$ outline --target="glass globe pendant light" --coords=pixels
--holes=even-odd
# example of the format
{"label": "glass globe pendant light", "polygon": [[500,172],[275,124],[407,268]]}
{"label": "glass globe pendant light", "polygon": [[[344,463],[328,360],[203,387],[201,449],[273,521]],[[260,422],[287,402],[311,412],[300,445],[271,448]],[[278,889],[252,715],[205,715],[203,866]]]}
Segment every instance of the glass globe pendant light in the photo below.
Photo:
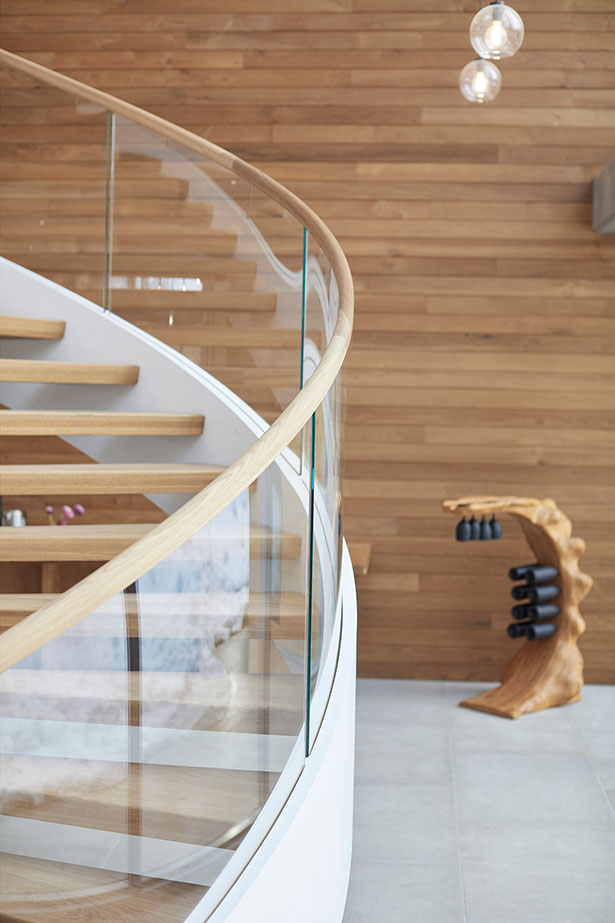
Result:
{"label": "glass globe pendant light", "polygon": [[501,74],[498,68],[493,62],[479,58],[470,62],[462,69],[459,79],[459,86],[462,94],[469,102],[483,103],[493,100],[497,95],[501,86]]}
{"label": "glass globe pendant light", "polygon": [[502,0],[496,0],[480,10],[474,17],[471,23],[469,33],[472,46],[478,55],[482,58],[496,60],[513,56],[519,49],[524,39],[524,27],[523,22],[519,14]]}

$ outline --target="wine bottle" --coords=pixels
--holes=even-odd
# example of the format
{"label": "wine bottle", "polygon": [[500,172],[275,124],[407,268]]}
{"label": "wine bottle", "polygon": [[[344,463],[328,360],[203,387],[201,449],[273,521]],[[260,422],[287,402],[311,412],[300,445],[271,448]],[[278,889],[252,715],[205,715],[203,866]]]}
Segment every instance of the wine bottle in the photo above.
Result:
{"label": "wine bottle", "polygon": [[524,579],[526,572],[530,570],[539,566],[541,566],[537,564],[530,564],[526,565],[523,565],[511,568],[509,571],[509,578],[514,581],[516,581]]}
{"label": "wine bottle", "polygon": [[546,583],[555,579],[559,576],[559,570],[555,567],[543,565],[536,565],[533,567],[528,569],[524,575],[525,579],[528,584],[539,584]]}
{"label": "wine bottle", "polygon": [[471,540],[478,540],[480,537],[480,526],[478,522],[473,515],[471,518],[469,523],[471,531],[471,537],[470,535]]}
{"label": "wine bottle", "polygon": [[510,637],[514,638],[518,638],[524,636],[528,630],[532,625],[532,622],[520,622],[518,623],[512,623],[508,625],[507,630]]}
{"label": "wine bottle", "polygon": [[527,639],[531,641],[536,640],[545,639],[555,634],[558,630],[558,626],[552,623],[539,623],[537,624],[530,624],[525,632]]}
{"label": "wine bottle", "polygon": [[560,613],[560,607],[555,604],[550,603],[544,604],[535,604],[532,603],[513,607],[512,606],[511,613],[515,619],[530,619],[534,621],[541,621],[553,618]]}
{"label": "wine bottle", "polygon": [[471,530],[470,523],[467,521],[465,515],[457,525],[456,532],[456,541],[469,541],[471,537]]}
{"label": "wine bottle", "polygon": [[479,525],[479,536],[480,540],[490,540],[492,537],[491,526],[486,520],[484,514]]}
{"label": "wine bottle", "polygon": [[519,600],[524,599],[528,599],[533,603],[539,603],[548,601],[558,596],[561,592],[559,587],[545,584],[533,585],[522,584],[511,589],[511,594],[513,598]]}
{"label": "wine bottle", "polygon": [[530,619],[537,621],[542,621],[553,618],[560,614],[560,607],[553,603],[548,603],[544,604],[531,604],[529,608]]}
{"label": "wine bottle", "polygon": [[502,530],[501,525],[496,518],[495,514],[493,514],[490,523],[491,531],[493,539],[500,539],[502,536]]}
{"label": "wine bottle", "polygon": [[519,600],[529,598],[529,588],[526,584],[522,584],[522,585],[511,587],[511,594],[514,599]]}
{"label": "wine bottle", "polygon": [[554,585],[548,584],[541,584],[527,587],[526,594],[532,603],[543,603],[556,598],[561,592],[560,588]]}

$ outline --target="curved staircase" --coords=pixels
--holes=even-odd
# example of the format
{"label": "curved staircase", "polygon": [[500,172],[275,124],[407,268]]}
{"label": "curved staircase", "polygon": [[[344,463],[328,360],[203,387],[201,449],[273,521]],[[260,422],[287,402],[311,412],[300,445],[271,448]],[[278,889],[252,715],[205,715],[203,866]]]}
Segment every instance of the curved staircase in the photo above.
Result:
{"label": "curved staircase", "polygon": [[[352,573],[343,543],[339,463],[342,401],[338,376],[352,325],[352,288],[347,264],[333,236],[307,206],[256,169],[181,128],[8,52],[0,53],[9,134],[0,189],[3,246],[0,380],[2,384],[0,486],[4,508],[24,510],[28,525],[0,528],[0,670],[2,753],[2,839],[0,915],[6,921],[264,921],[341,920],[350,854],[354,622]],[[297,907],[297,889],[337,869],[332,880]],[[56,525],[63,507],[84,506],[84,515]],[[326,822],[331,843],[314,848],[311,840]],[[275,900],[262,892],[269,878],[277,883]]]}

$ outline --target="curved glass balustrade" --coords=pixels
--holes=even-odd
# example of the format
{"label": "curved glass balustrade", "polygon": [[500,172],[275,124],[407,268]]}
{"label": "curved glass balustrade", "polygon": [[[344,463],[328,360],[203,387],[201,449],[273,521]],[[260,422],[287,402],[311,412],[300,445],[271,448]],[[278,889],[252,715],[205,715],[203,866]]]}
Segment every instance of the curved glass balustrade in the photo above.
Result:
{"label": "curved glass balustrade", "polygon": [[[331,685],[340,627],[339,579],[342,520],[340,465],[342,396],[339,376],[307,424],[254,482],[173,552],[111,599],[1,674],[4,885],[1,908],[8,918],[81,920],[89,912],[101,919],[184,920],[196,906],[205,920],[254,853],[249,831],[271,796],[281,806],[296,782],[317,735]],[[4,255],[126,319],[169,344],[218,379],[249,405],[256,439],[311,379],[333,335],[340,303],[338,281],[323,250],[308,229],[270,195],[238,173],[124,116],[9,68],[3,68],[5,143],[0,201]],[[224,445],[211,445],[203,464],[231,463]]]}

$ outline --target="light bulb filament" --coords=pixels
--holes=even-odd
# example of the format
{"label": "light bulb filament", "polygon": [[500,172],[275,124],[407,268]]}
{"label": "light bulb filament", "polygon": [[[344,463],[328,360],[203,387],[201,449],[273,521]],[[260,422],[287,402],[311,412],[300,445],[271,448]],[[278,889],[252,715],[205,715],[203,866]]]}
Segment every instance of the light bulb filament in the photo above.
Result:
{"label": "light bulb filament", "polygon": [[508,35],[505,27],[500,20],[494,19],[485,32],[485,42],[494,55],[499,53],[505,46],[508,39]]}
{"label": "light bulb filament", "polygon": [[475,74],[473,80],[473,84],[475,93],[478,99],[484,99],[485,94],[487,89],[487,80],[484,74],[480,71]]}

